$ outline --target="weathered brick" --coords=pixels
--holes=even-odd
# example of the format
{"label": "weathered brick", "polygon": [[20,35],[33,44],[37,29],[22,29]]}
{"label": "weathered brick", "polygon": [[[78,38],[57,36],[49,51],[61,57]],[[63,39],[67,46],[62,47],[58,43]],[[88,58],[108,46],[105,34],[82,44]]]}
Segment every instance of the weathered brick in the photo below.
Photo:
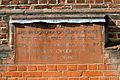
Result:
{"label": "weathered brick", "polygon": [[119,4],[120,2],[120,0],[113,0],[113,2]]}
{"label": "weathered brick", "polygon": [[108,65],[107,68],[107,70],[117,70],[118,66],[116,65]]}
{"label": "weathered brick", "polygon": [[112,0],[104,0],[105,3],[112,3]]}
{"label": "weathered brick", "polygon": [[48,0],[48,4],[56,4],[56,0]]}
{"label": "weathered brick", "polygon": [[11,3],[12,4],[14,5],[19,4],[28,4],[28,0],[12,0]]}
{"label": "weathered brick", "polygon": [[1,4],[4,5],[9,5],[11,0],[2,0]]}
{"label": "weathered brick", "polygon": [[58,80],[68,80],[68,78],[58,78]]}
{"label": "weathered brick", "polygon": [[62,76],[62,72],[43,72],[43,77],[57,77]]}
{"label": "weathered brick", "polygon": [[27,3],[32,4],[38,4],[38,0],[29,0],[29,2]]}
{"label": "weathered brick", "polygon": [[108,72],[104,72],[104,76],[118,76],[119,74],[119,72],[117,71],[106,71]]}
{"label": "weathered brick", "polygon": [[2,33],[7,33],[8,31],[8,29],[6,28],[2,28]]}
{"label": "weathered brick", "polygon": [[119,80],[119,78],[117,77],[112,77],[108,80]]}
{"label": "weathered brick", "polygon": [[58,0],[59,5],[60,4],[64,4],[66,0]]}
{"label": "weathered brick", "polygon": [[108,34],[108,37],[111,38],[118,38],[118,35],[114,33],[112,34]]}
{"label": "weathered brick", "polygon": [[37,69],[37,67],[35,66],[28,66],[28,71],[36,71]]}
{"label": "weathered brick", "polygon": [[6,22],[2,22],[1,20],[0,25],[0,27],[7,27],[7,23]]}
{"label": "weathered brick", "polygon": [[85,0],[77,0],[77,3],[85,3]]}
{"label": "weathered brick", "polygon": [[0,34],[0,39],[6,39],[6,35],[8,34]]}
{"label": "weathered brick", "polygon": [[42,72],[23,72],[23,77],[41,77],[42,76]]}
{"label": "weathered brick", "polygon": [[67,3],[75,3],[75,0],[67,0]]}
{"label": "weathered brick", "polygon": [[29,6],[15,6],[15,9],[29,9],[31,7]]}
{"label": "weathered brick", "polygon": [[8,44],[8,40],[2,40],[2,44]]}
{"label": "weathered brick", "polygon": [[94,3],[94,0],[86,0],[86,3]]}
{"label": "weathered brick", "polygon": [[37,80],[48,80],[48,78],[40,78]]}
{"label": "weathered brick", "polygon": [[25,66],[18,66],[18,71],[26,71],[27,69],[27,67]]}
{"label": "weathered brick", "polygon": [[68,65],[68,70],[72,71],[77,70],[77,65]]}
{"label": "weathered brick", "polygon": [[120,8],[120,4],[111,4],[110,3],[109,8]]}
{"label": "weathered brick", "polygon": [[81,4],[77,5],[73,5],[73,8],[77,9],[84,8],[89,8],[91,7],[87,4]]}
{"label": "weathered brick", "polygon": [[83,76],[103,76],[103,72],[101,71],[87,71],[83,73]]}
{"label": "weathered brick", "polygon": [[95,3],[103,3],[103,0],[95,0]]}
{"label": "weathered brick", "polygon": [[91,5],[91,8],[108,8],[108,5],[106,4],[95,4]]}
{"label": "weathered brick", "polygon": [[76,71],[67,71],[63,73],[63,76],[68,77],[78,77],[82,75],[82,72]]}
{"label": "weathered brick", "polygon": [[53,7],[49,5],[38,5],[33,7],[35,8],[33,9],[51,9]]}
{"label": "weathered brick", "polygon": [[107,79],[107,77],[103,77],[99,79],[102,80],[109,80],[109,76]]}
{"label": "weathered brick", "polygon": [[22,75],[22,73],[20,72],[3,72],[2,75],[4,77],[21,77]]}
{"label": "weathered brick", "polygon": [[39,4],[47,4],[47,0],[39,0]]}
{"label": "weathered brick", "polygon": [[108,31],[111,32],[120,32],[120,28],[108,28]]}

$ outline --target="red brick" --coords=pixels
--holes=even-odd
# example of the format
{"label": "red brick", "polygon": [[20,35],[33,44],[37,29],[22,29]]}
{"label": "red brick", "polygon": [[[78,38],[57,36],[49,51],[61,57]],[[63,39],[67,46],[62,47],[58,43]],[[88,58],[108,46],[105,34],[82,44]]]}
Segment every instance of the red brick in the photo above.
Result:
{"label": "red brick", "polygon": [[119,80],[119,78],[117,77],[112,77],[108,80]]}
{"label": "red brick", "polygon": [[20,72],[3,72],[2,75],[4,77],[21,77],[22,75],[22,73]]}
{"label": "red brick", "polygon": [[97,70],[97,65],[88,65],[88,70]]}
{"label": "red brick", "polygon": [[57,68],[57,70],[66,70],[67,68],[67,66],[65,65],[58,65]]}
{"label": "red brick", "polygon": [[37,69],[37,67],[35,66],[28,66],[28,71],[36,71]]}
{"label": "red brick", "polygon": [[23,72],[23,77],[41,77],[42,76],[42,72]]}
{"label": "red brick", "polygon": [[102,65],[98,65],[98,70],[106,70],[107,66],[104,64],[100,64]]}
{"label": "red brick", "polygon": [[60,78],[57,80],[68,80],[68,78]]}
{"label": "red brick", "polygon": [[63,76],[68,77],[78,77],[82,75],[82,72],[74,71],[68,71],[70,72],[65,72],[64,71]]}
{"label": "red brick", "polygon": [[7,70],[12,71],[16,71],[17,70],[17,66],[8,66]]}
{"label": "red brick", "polygon": [[44,65],[40,65],[42,66],[38,66],[38,70],[42,71],[46,71],[46,66]]}
{"label": "red brick", "polygon": [[58,77],[62,76],[62,73],[60,72],[43,72],[43,77]]}
{"label": "red brick", "polygon": [[47,4],[47,0],[39,0],[39,4]]}
{"label": "red brick", "polygon": [[99,71],[86,71],[88,72],[84,72],[83,75],[84,76],[103,76],[103,72]]}
{"label": "red brick", "polygon": [[46,78],[40,78],[37,80],[49,80]]}
{"label": "red brick", "polygon": [[77,70],[77,65],[68,65],[68,70],[75,71],[73,70]]}
{"label": "red brick", "polygon": [[79,80],[79,78],[69,78],[69,80]]}
{"label": "red brick", "polygon": [[25,78],[18,78],[18,80],[28,80]]}
{"label": "red brick", "polygon": [[9,78],[6,80],[17,80],[17,78]]}
{"label": "red brick", "polygon": [[106,78],[102,77],[104,78],[100,78],[100,80],[109,80],[109,76],[108,78],[104,77]]}
{"label": "red brick", "polygon": [[87,70],[87,65],[78,65],[78,70]]}
{"label": "red brick", "polygon": [[99,80],[99,78],[90,78],[90,80]]}
{"label": "red brick", "polygon": [[7,78],[0,78],[0,80],[7,80]]}
{"label": "red brick", "polygon": [[0,66],[0,71],[6,71],[7,70],[7,66]]}
{"label": "red brick", "polygon": [[108,72],[104,72],[104,76],[118,76],[119,73],[116,71],[106,71]]}
{"label": "red brick", "polygon": [[58,80],[58,78],[54,77],[49,77],[48,80]]}
{"label": "red brick", "polygon": [[85,77],[78,79],[80,80],[89,80],[89,78],[83,78]]}
{"label": "red brick", "polygon": [[25,66],[18,66],[18,71],[26,71],[27,69],[27,67]]}
{"label": "red brick", "polygon": [[47,68],[47,70],[52,71],[58,70],[57,69],[57,65],[48,65]]}

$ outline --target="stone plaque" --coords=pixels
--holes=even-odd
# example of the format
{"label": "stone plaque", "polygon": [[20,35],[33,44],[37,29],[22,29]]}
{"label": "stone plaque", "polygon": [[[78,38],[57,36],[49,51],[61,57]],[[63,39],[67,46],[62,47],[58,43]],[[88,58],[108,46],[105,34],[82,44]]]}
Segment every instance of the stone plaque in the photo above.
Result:
{"label": "stone plaque", "polygon": [[25,25],[19,24],[15,24],[15,45],[16,59],[16,63],[44,63],[53,64],[70,63],[74,64],[89,63],[99,63],[103,61],[103,39],[104,36],[103,25],[99,24],[56,24],[38,23],[30,24],[23,24]]}

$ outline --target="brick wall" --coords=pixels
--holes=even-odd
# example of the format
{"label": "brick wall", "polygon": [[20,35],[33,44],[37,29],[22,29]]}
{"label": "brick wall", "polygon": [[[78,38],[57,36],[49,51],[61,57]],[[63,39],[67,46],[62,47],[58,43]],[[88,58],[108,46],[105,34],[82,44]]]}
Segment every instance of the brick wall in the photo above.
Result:
{"label": "brick wall", "polygon": [[[109,17],[109,19],[107,23],[108,31],[108,39],[109,43],[108,44],[114,45],[118,45],[120,41],[120,14],[119,16],[120,10],[119,11],[120,6],[120,0],[0,0],[0,46],[4,46],[3,45],[7,46],[9,45],[8,41],[9,35],[8,29],[9,31],[9,18],[13,15],[18,15],[17,17],[19,18],[24,17],[20,15],[26,15],[30,14],[30,16],[28,17],[34,16],[36,15],[35,11],[44,10],[62,10],[66,11],[73,10],[73,12],[77,10],[82,12],[78,12],[80,13],[87,14],[87,16],[83,16],[83,18],[86,17],[91,17],[91,13],[97,16],[96,14],[101,15],[108,15]],[[7,53],[1,54],[1,50],[0,53],[0,76],[0,80],[120,80],[120,69],[119,60],[118,62],[119,63],[110,63],[112,62],[110,61],[115,59],[111,57],[109,53],[113,54],[115,53],[119,56],[119,47],[111,47],[110,50],[111,50],[114,52],[109,52],[109,48],[107,53],[105,48],[105,54],[104,62],[99,64],[52,64],[23,64],[25,65],[19,64],[13,64],[14,62],[14,58],[13,60],[14,57],[12,52],[12,55]],[[118,60],[120,59],[120,57],[115,56],[113,55],[117,61]],[[107,61],[109,61],[110,62],[108,65]],[[26,11],[32,11],[27,13]],[[116,52],[113,51],[114,50],[116,50]],[[89,16],[88,13],[89,13],[90,13]]]}

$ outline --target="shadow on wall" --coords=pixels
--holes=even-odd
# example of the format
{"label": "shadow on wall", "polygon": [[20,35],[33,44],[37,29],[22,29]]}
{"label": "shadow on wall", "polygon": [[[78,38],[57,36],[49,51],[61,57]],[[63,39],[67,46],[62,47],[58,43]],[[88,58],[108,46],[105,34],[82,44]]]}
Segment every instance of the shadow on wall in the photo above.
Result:
{"label": "shadow on wall", "polygon": [[120,29],[116,24],[113,20],[112,22],[112,20],[107,14],[105,17],[106,21],[105,26],[105,39],[106,37],[105,43],[106,43],[105,47],[109,47],[116,46],[120,45]]}

